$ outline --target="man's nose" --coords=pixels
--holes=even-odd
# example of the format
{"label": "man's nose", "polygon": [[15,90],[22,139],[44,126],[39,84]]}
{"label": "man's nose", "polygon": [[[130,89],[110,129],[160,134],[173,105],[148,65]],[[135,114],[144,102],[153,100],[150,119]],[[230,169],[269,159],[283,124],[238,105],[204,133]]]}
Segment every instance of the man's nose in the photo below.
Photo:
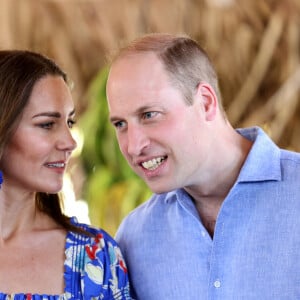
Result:
{"label": "man's nose", "polygon": [[133,125],[135,126],[130,126],[128,127],[127,144],[127,148],[128,154],[132,156],[136,156],[140,155],[143,151],[149,144],[149,138],[145,131],[142,127]]}

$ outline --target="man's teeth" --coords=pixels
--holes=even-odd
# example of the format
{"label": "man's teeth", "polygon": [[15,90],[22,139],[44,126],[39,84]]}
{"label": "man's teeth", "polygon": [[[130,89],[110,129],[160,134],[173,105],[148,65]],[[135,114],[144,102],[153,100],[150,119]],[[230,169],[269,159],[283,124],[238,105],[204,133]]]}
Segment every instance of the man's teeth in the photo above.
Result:
{"label": "man's teeth", "polygon": [[52,164],[47,164],[48,167],[53,168],[61,168],[65,167],[65,163],[50,163]]}
{"label": "man's teeth", "polygon": [[142,163],[142,165],[145,169],[152,170],[156,169],[165,159],[165,157],[159,157]]}

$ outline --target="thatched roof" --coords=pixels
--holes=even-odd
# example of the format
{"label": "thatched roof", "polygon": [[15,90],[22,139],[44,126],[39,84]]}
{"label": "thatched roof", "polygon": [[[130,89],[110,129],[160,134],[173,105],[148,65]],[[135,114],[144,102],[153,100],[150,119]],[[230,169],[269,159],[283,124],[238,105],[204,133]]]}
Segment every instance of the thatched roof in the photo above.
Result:
{"label": "thatched roof", "polygon": [[300,151],[300,107],[299,103],[300,69],[300,0],[197,0],[154,0],[150,1],[136,0],[16,0],[0,0],[0,48],[24,48],[43,52],[58,61],[67,71],[75,83],[74,96],[80,111],[84,110],[88,104],[85,95],[88,84],[100,68],[106,64],[108,55],[123,43],[147,32],[184,32],[200,42],[208,51],[218,70],[224,103],[230,119],[236,127],[257,124],[269,129],[272,137],[278,144]]}

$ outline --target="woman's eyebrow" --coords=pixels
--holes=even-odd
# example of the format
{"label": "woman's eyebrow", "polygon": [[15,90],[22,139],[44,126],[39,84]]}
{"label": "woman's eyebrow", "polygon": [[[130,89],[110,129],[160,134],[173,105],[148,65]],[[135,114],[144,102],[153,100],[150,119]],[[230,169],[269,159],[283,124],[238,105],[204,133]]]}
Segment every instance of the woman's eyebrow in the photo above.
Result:
{"label": "woman's eyebrow", "polygon": [[42,113],[35,114],[32,118],[40,117],[44,116],[51,117],[60,118],[61,116],[61,114],[57,112],[40,112]]}
{"label": "woman's eyebrow", "polygon": [[[49,117],[60,118],[61,116],[62,115],[58,112],[57,112],[45,111],[47,112],[42,112],[34,115],[32,118],[40,117],[44,116]],[[69,114],[69,116],[71,116],[75,114],[75,109],[73,109]]]}

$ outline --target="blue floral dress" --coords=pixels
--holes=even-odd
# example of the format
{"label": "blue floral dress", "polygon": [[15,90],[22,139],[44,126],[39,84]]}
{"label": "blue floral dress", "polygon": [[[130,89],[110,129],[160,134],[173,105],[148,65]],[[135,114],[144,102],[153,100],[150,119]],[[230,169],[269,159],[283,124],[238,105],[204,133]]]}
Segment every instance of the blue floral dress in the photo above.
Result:
{"label": "blue floral dress", "polygon": [[61,295],[40,295],[27,293],[13,294],[9,295],[0,292],[0,300],[77,300],[81,299],[88,300],[90,299],[95,300],[130,300],[128,275],[126,266],[119,248],[113,238],[104,231],[85,224],[79,224],[74,217],[72,223],[93,234],[95,237],[91,237],[76,233],[70,232],[67,233],[65,250],[66,259],[64,264],[65,270],[64,276],[65,284],[65,292]]}

